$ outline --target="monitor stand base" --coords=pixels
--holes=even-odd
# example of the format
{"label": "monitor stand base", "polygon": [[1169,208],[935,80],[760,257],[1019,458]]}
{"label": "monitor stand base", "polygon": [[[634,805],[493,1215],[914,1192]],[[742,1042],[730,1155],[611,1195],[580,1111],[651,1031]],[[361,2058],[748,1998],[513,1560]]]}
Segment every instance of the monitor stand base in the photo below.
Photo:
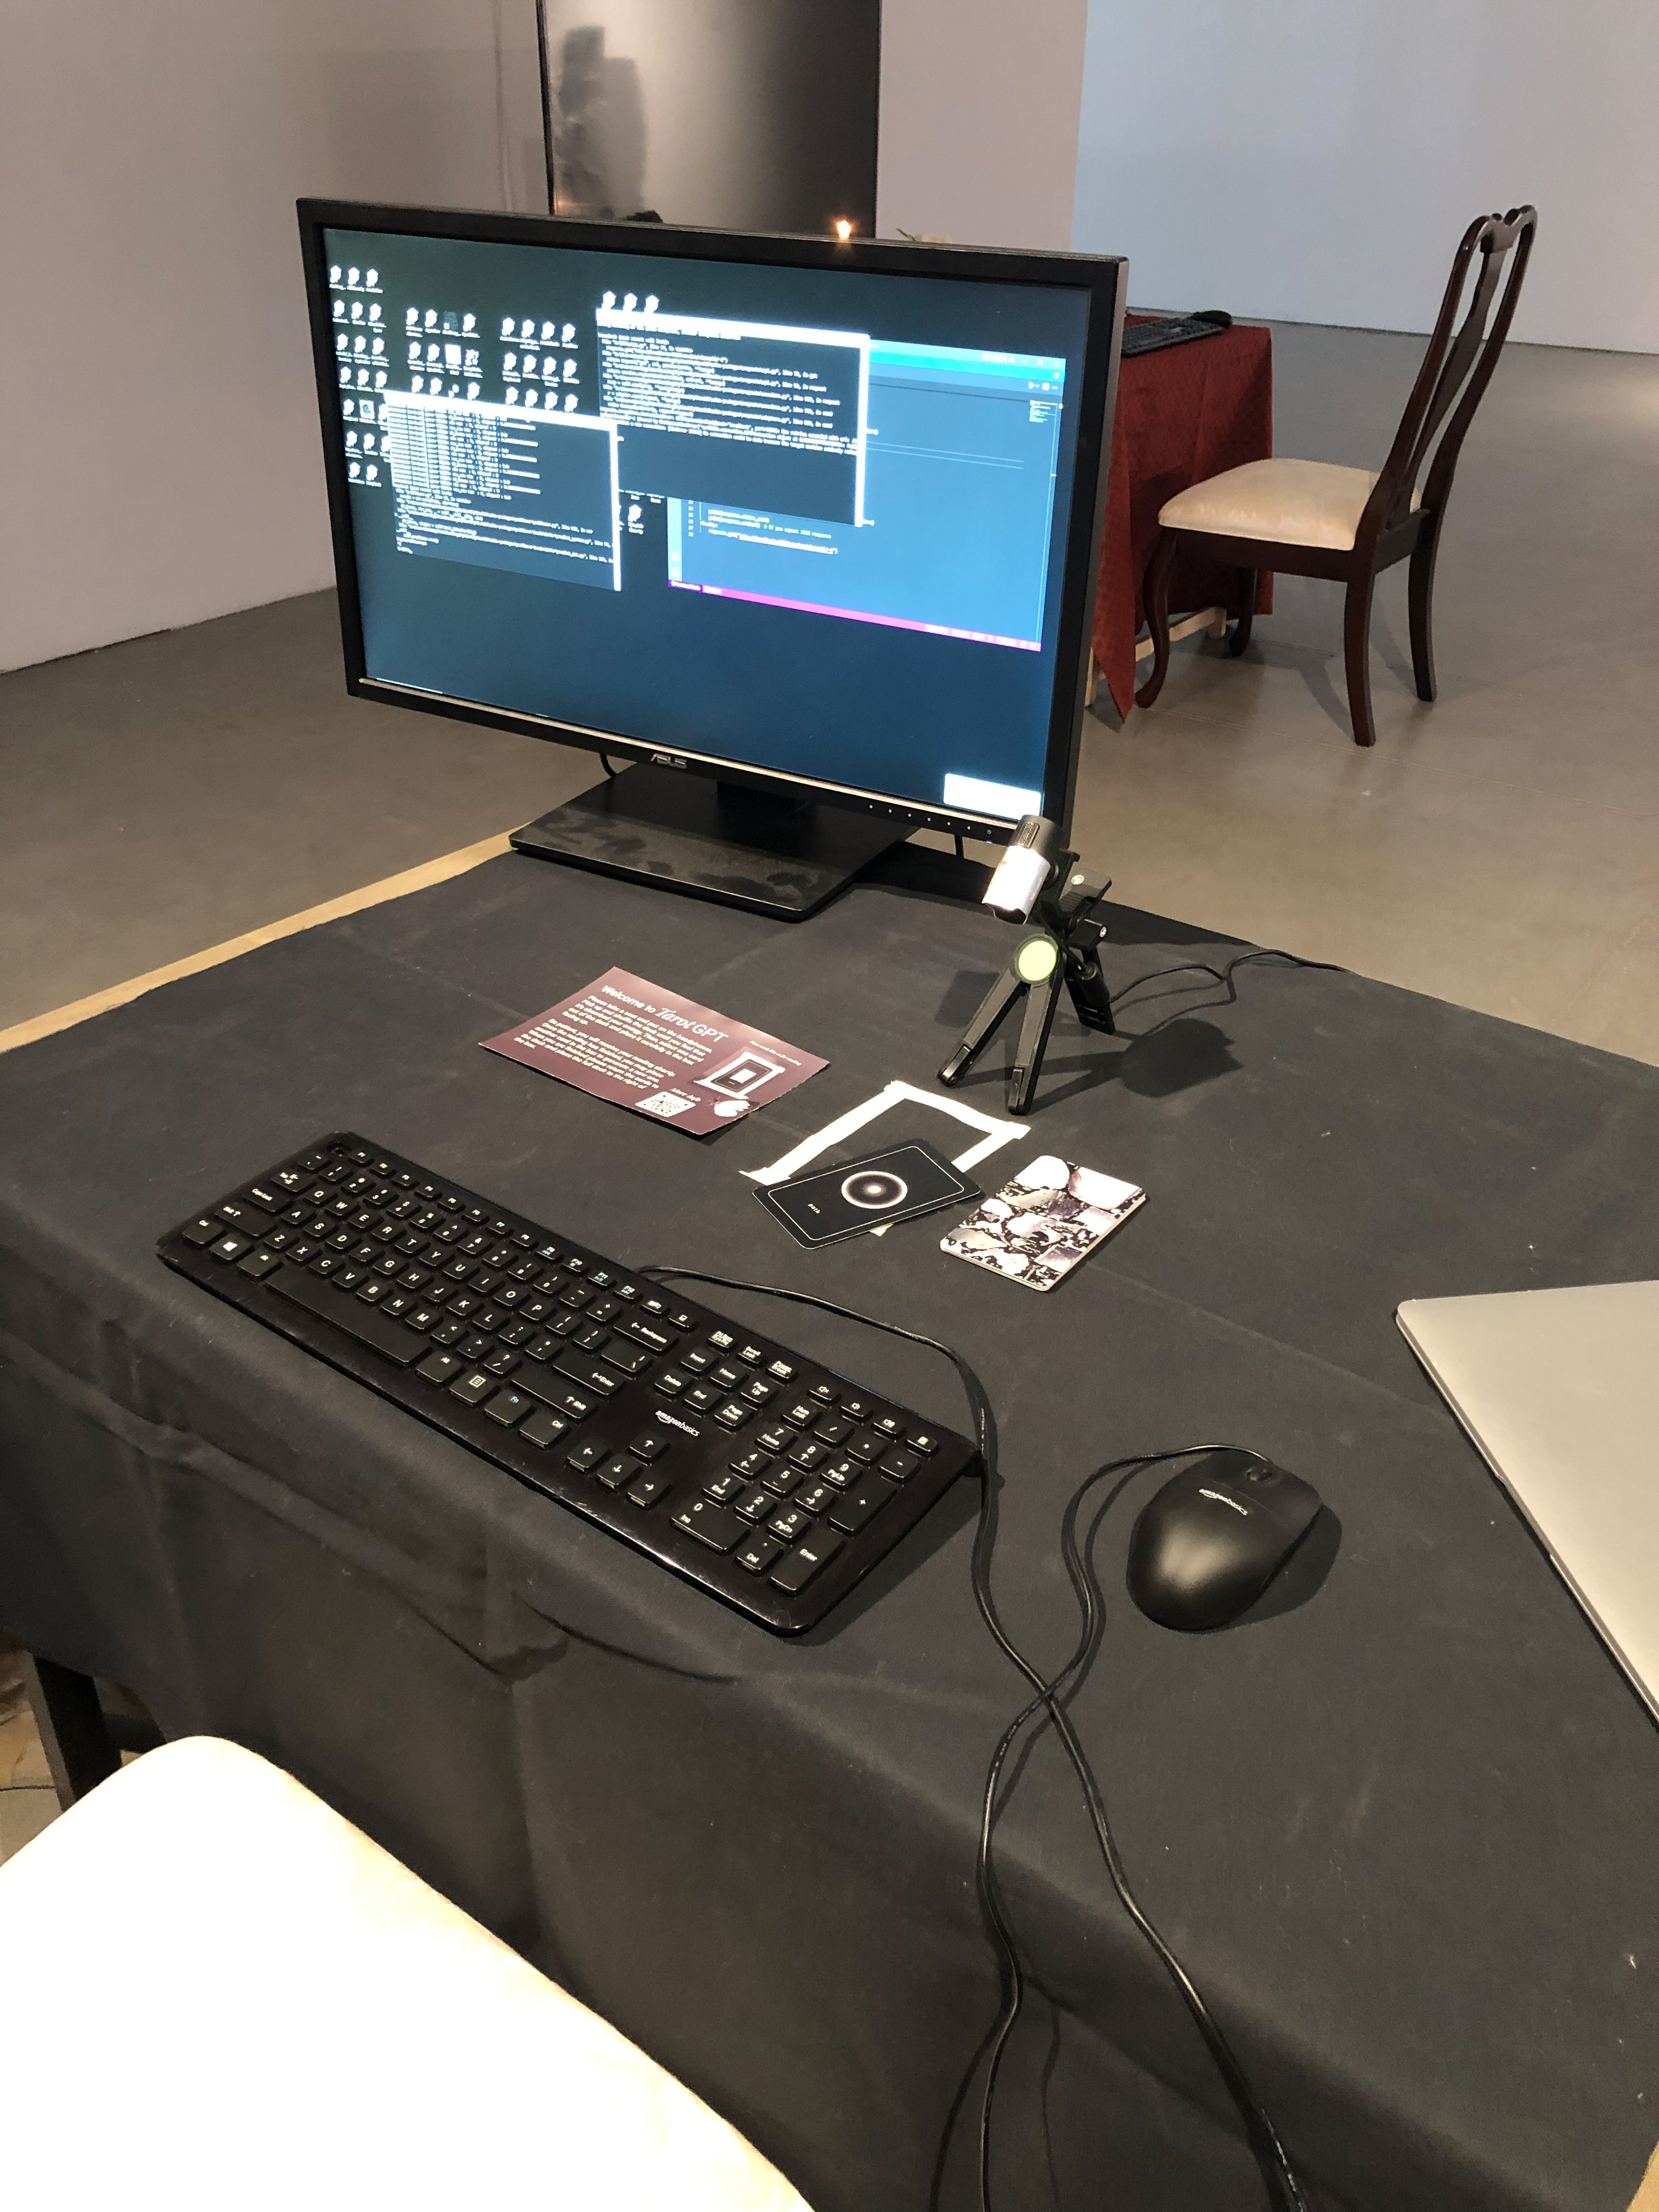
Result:
{"label": "monitor stand base", "polygon": [[819,799],[797,802],[684,772],[641,765],[625,770],[513,833],[510,842],[521,852],[794,921],[817,911],[884,851],[908,835],[902,822]]}

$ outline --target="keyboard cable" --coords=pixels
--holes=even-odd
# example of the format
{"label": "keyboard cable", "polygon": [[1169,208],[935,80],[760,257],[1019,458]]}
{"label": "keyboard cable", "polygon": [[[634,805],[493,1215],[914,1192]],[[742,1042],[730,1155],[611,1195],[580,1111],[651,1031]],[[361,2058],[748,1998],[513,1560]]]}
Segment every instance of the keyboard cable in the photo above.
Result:
{"label": "keyboard cable", "polygon": [[[1000,1960],[1004,1998],[991,2038],[979,2112],[977,2170],[980,2212],[990,2212],[990,2149],[993,2102],[1002,2058],[1022,2008],[1024,1983],[1019,1953],[995,1884],[992,1850],[1000,1778],[1012,1747],[1038,1716],[1054,1727],[1079,1784],[1109,1879],[1121,1905],[1175,1985],[1206,2045],[1237,2111],[1274,2212],[1307,2212],[1306,2199],[1281,2139],[1251,2081],[1198,1988],[1131,1890],[1096,1774],[1070,1718],[1066,1701],[1085,1682],[1103,1633],[1105,1607],[1092,1557],[1093,1540],[1106,1511],[1134,1473],[1226,1445],[1197,1444],[1114,1459],[1096,1468],[1073,1491],[1062,1514],[1060,1551],[1083,1618],[1079,1640],[1064,1665],[1047,1678],[1015,1642],[1000,1619],[990,1583],[1000,1479],[994,1413],[986,1388],[963,1354],[939,1340],[808,1292],[659,1264],[635,1271],[659,1281],[684,1279],[801,1304],[923,1346],[941,1355],[953,1365],[970,1407],[981,1461],[981,1501],[971,1559],[970,1580],[977,1610],[995,1643],[1030,1685],[1035,1694],[1003,1732],[987,1772],[976,1856],[976,1893]],[[1115,1474],[1124,1480],[1107,1496],[1083,1544],[1077,1542],[1077,1521],[1090,1492]],[[1218,979],[1230,985],[1235,961]]]}

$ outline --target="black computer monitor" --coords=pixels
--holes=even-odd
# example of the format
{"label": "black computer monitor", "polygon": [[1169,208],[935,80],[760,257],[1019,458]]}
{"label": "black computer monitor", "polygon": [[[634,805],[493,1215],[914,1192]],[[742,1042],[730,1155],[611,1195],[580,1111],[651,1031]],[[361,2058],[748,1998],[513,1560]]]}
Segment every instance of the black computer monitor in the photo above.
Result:
{"label": "black computer monitor", "polygon": [[1070,822],[1127,264],[1114,260],[305,202],[301,206],[349,685],[359,696],[535,734],[642,764],[518,834],[523,848],[781,912],[808,912],[869,857],[918,823],[997,840],[1033,811]]}

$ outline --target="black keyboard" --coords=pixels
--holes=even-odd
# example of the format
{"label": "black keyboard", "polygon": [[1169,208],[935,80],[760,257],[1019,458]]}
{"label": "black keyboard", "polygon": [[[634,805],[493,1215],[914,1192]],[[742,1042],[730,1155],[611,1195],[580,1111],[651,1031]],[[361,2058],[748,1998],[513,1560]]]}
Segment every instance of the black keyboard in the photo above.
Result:
{"label": "black keyboard", "polygon": [[974,1446],[805,1358],[353,1133],[333,1133],[290,1157],[163,1237],[157,1249],[166,1264],[779,1635],[811,1628],[884,1557],[959,1475],[980,1465]]}
{"label": "black keyboard", "polygon": [[1212,310],[1188,316],[1157,318],[1124,325],[1121,351],[1127,357],[1214,335],[1231,325],[1231,318],[1224,311]]}

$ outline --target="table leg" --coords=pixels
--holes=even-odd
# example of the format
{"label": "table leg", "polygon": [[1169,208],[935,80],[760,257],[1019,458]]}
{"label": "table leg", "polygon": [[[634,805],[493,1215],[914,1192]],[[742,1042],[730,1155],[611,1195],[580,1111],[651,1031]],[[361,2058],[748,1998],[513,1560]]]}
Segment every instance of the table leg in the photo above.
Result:
{"label": "table leg", "polygon": [[121,1760],[107,1729],[93,1679],[26,1650],[22,1663],[26,1687],[61,1809],[65,1809],[118,1770]]}
{"label": "table leg", "polygon": [[[1170,624],[1170,639],[1172,643],[1202,631],[1217,638],[1225,636],[1227,619],[1225,610],[1219,606],[1212,606],[1186,616]],[[1154,652],[1153,640],[1150,636],[1136,641],[1135,652],[1137,660],[1151,659]]]}

